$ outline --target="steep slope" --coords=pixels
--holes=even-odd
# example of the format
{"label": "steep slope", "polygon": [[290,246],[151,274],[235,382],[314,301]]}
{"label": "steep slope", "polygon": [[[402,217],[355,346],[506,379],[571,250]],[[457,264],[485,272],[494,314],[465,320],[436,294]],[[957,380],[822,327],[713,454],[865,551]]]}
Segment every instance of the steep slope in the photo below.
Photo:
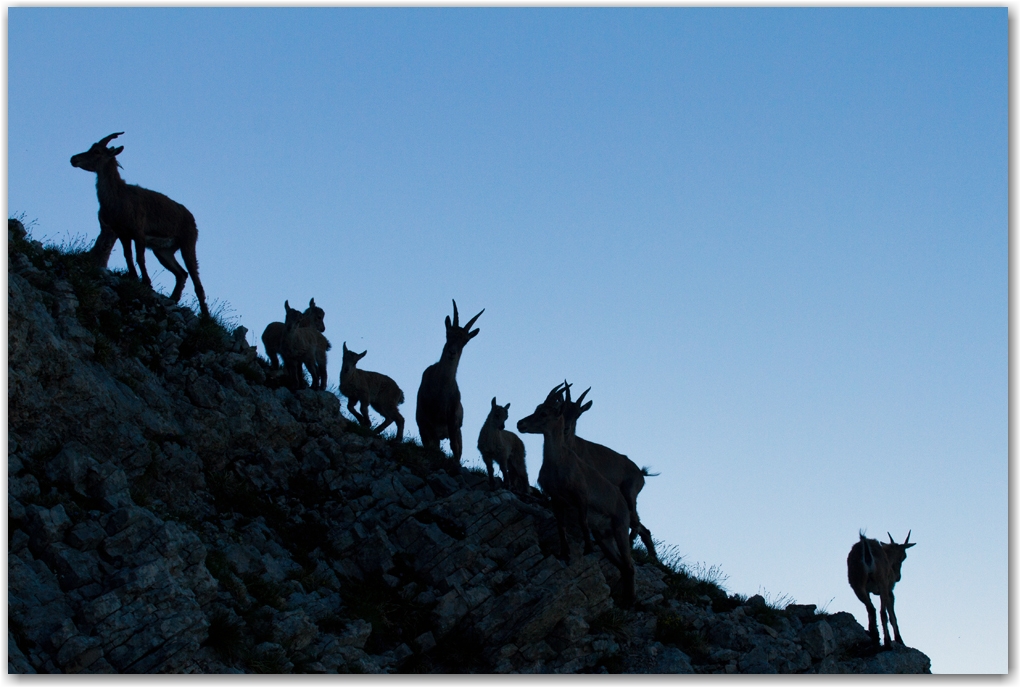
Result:
{"label": "steep slope", "polygon": [[930,660],[915,649],[872,652],[865,632],[849,613],[819,614],[809,605],[775,609],[758,597],[729,596],[717,586],[689,575],[682,566],[651,563],[637,551],[637,607],[622,611],[613,600],[619,573],[598,554],[581,557],[579,543],[569,566],[556,558],[555,522],[538,493],[523,500],[504,490],[489,492],[485,475],[462,470],[442,454],[369,436],[345,420],[333,393],[281,389],[240,328],[232,334],[131,280],[90,266],[85,257],[43,248],[15,220],[9,223],[8,369],[9,672],[929,672]]}

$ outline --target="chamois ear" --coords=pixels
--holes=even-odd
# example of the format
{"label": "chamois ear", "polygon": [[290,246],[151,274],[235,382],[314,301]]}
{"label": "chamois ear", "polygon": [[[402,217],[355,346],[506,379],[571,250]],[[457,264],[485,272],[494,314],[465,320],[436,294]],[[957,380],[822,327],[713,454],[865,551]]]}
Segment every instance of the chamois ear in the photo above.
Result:
{"label": "chamois ear", "polygon": [[445,323],[447,331],[448,331],[452,328],[450,316],[446,316],[445,321]]}
{"label": "chamois ear", "polygon": [[912,531],[913,530],[910,530],[905,540],[903,545],[904,549],[914,546],[917,543],[909,543],[909,538]]}
{"label": "chamois ear", "polygon": [[357,356],[357,360],[359,360],[366,356],[367,354],[367,348],[365,351],[359,354],[354,354]]}
{"label": "chamois ear", "polygon": [[586,412],[591,407],[593,402],[592,401],[588,401],[587,403],[580,407],[580,413]]}
{"label": "chamois ear", "polygon": [[289,300],[285,300],[285,312],[289,312],[291,309],[289,305]]}
{"label": "chamois ear", "polygon": [[309,302],[309,306],[310,308],[314,308],[315,307],[314,298],[311,298]]}
{"label": "chamois ear", "polygon": [[503,405],[504,410],[509,410],[511,404],[508,402],[504,407]]}
{"label": "chamois ear", "polygon": [[491,407],[494,409],[498,405],[496,401],[496,397],[494,396],[491,401]]}
{"label": "chamois ear", "polygon": [[479,334],[480,330],[481,329],[475,329],[469,332],[468,337],[469,340],[473,338]]}
{"label": "chamois ear", "polygon": [[346,346],[346,342],[344,342],[343,345],[343,352],[345,353],[349,352],[349,350]]}

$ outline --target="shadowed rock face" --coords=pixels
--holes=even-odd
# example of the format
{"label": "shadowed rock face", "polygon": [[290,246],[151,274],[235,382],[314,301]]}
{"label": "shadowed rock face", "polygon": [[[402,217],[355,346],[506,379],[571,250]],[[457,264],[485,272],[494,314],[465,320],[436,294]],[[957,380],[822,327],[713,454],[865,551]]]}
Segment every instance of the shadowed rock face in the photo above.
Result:
{"label": "shadowed rock face", "polygon": [[437,453],[364,435],[341,415],[338,397],[326,392],[290,392],[238,331],[232,335],[203,323],[190,311],[128,280],[42,249],[13,222],[9,227],[9,672],[929,672],[929,659],[911,648],[869,654],[867,632],[847,612],[820,617],[810,606],[771,611],[758,596],[748,600],[679,594],[667,567],[639,561],[636,572],[637,606],[624,612],[613,602],[620,573],[597,553],[581,557],[578,532],[571,533],[572,565],[558,561],[554,518],[536,493],[520,497],[505,490],[489,491],[486,474],[462,471]]}

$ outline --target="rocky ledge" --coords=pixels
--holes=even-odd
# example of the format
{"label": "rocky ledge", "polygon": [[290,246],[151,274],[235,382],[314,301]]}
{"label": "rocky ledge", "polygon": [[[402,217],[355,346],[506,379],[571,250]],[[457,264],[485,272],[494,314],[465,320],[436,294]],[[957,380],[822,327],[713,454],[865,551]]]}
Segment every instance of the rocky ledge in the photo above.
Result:
{"label": "rocky ledge", "polygon": [[213,672],[363,672],[930,673],[930,660],[916,649],[873,650],[866,632],[849,613],[819,614],[812,605],[775,608],[760,597],[733,595],[690,572],[675,555],[657,563],[637,549],[637,605],[623,610],[614,601],[618,572],[598,553],[582,556],[578,546],[569,565],[558,559],[554,520],[538,492],[522,499],[504,490],[489,491],[485,475],[461,469],[443,454],[370,436],[343,418],[338,397],[331,392],[289,391],[246,343],[243,327],[229,332],[122,275],[91,267],[85,257],[41,246],[15,221],[9,222],[9,673]]}

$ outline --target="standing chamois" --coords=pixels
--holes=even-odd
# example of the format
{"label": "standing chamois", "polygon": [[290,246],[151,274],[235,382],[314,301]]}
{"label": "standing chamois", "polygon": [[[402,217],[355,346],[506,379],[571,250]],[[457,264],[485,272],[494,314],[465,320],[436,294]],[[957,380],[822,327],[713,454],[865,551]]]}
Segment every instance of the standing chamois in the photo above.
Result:
{"label": "standing chamois", "polygon": [[[271,369],[275,370],[279,368],[278,358],[283,350],[284,336],[286,325],[282,322],[271,322],[265,329],[261,336],[267,356],[270,362]],[[320,332],[325,332],[324,317],[324,310],[314,305],[314,297],[309,301],[309,306],[303,313],[298,323],[298,327],[314,327]],[[290,308],[285,301],[285,307]]]}
{"label": "standing chamois", "polygon": [[487,468],[490,490],[495,490],[495,483],[493,465],[494,460],[503,472],[504,484],[510,491],[519,495],[529,494],[529,483],[526,469],[524,444],[516,434],[505,429],[505,423],[508,417],[509,403],[504,406],[499,405],[493,396],[490,411],[480,431],[477,447]]}
{"label": "standing chamois", "polygon": [[[403,435],[404,420],[397,407],[404,402],[404,394],[394,380],[384,374],[356,369],[357,362],[367,354],[367,350],[359,354],[348,350],[344,341],[342,367],[340,375],[340,392],[348,398],[348,409],[361,425],[371,429],[371,421],[368,410],[369,406],[383,416],[385,422],[375,429],[375,433],[379,434],[392,423],[396,421],[396,441],[401,443]],[[361,405],[361,412],[356,411],[355,405],[359,401]]]}
{"label": "standing chamois", "polygon": [[463,408],[456,376],[460,358],[465,345],[479,333],[479,329],[469,329],[484,311],[484,309],[468,321],[464,327],[460,327],[457,305],[453,300],[454,317],[452,323],[448,315],[445,320],[446,330],[446,341],[439,361],[427,368],[423,373],[417,396],[416,419],[422,444],[426,448],[439,448],[441,439],[448,437],[454,460],[459,464],[462,452],[462,440]]}
{"label": "standing chamois", "polygon": [[873,644],[877,646],[879,641],[876,619],[876,611],[870,599],[871,594],[879,595],[881,603],[881,617],[885,642],[888,648],[891,644],[887,620],[891,620],[896,642],[903,645],[894,609],[893,587],[901,578],[901,566],[906,557],[906,550],[916,544],[909,542],[910,531],[903,544],[897,544],[890,533],[889,544],[866,538],[861,531],[859,542],[855,543],[847,558],[848,580],[857,597],[865,604],[868,613],[869,629]]}
{"label": "standing chamois", "polygon": [[[150,248],[161,264],[176,277],[176,285],[170,297],[174,302],[179,301],[189,272],[193,280],[195,292],[203,315],[209,316],[203,287],[199,278],[196,251],[198,232],[193,215],[184,206],[157,192],[124,182],[118,171],[119,164],[115,157],[123,151],[123,146],[108,149],[107,144],[124,132],[118,132],[110,135],[92,145],[90,149],[70,157],[72,166],[97,174],[97,193],[100,207],[98,214],[101,231],[91,252],[98,263],[105,267],[116,238],[122,242],[127,268],[132,278],[138,278],[132,255],[132,241],[135,245],[135,254],[144,284],[151,287],[151,282],[145,266],[145,249]],[[187,271],[175,260],[174,253],[180,249]]]}
{"label": "standing chamois", "polygon": [[575,401],[571,401],[569,384],[564,380],[563,389],[566,398],[562,400],[563,413],[565,422],[565,435],[567,442],[580,458],[592,466],[605,478],[619,488],[628,506],[630,513],[630,540],[633,541],[638,534],[653,560],[657,560],[654,544],[649,530],[640,522],[636,507],[636,499],[644,485],[646,476],[655,476],[645,468],[640,468],[626,456],[595,442],[588,441],[576,435],[576,426],[578,418],[592,406],[592,400],[581,405],[590,387]]}
{"label": "standing chamois", "polygon": [[[569,551],[565,531],[566,508],[572,508],[577,512],[584,542],[584,554],[590,554],[592,533],[607,559],[620,570],[624,592],[623,606],[631,606],[635,597],[635,572],[629,535],[630,512],[620,490],[606,479],[593,467],[581,459],[567,443],[564,433],[565,421],[562,411],[562,404],[555,404],[560,389],[558,385],[547,397],[546,401],[537,406],[534,413],[516,423],[518,430],[525,433],[543,434],[543,460],[538,479],[542,491],[550,497],[550,503],[556,518],[562,558],[569,562]],[[617,545],[615,553],[605,541],[603,532],[597,527],[589,528],[589,510],[609,519],[609,533]]]}
{"label": "standing chamois", "polygon": [[331,344],[318,329],[313,316],[311,326],[301,326],[305,315],[300,311],[289,308],[289,303],[285,300],[286,321],[281,353],[284,361],[285,369],[295,390],[300,389],[304,383],[302,365],[307,368],[312,378],[311,390],[321,391],[326,389],[326,373],[327,351],[331,349]]}

